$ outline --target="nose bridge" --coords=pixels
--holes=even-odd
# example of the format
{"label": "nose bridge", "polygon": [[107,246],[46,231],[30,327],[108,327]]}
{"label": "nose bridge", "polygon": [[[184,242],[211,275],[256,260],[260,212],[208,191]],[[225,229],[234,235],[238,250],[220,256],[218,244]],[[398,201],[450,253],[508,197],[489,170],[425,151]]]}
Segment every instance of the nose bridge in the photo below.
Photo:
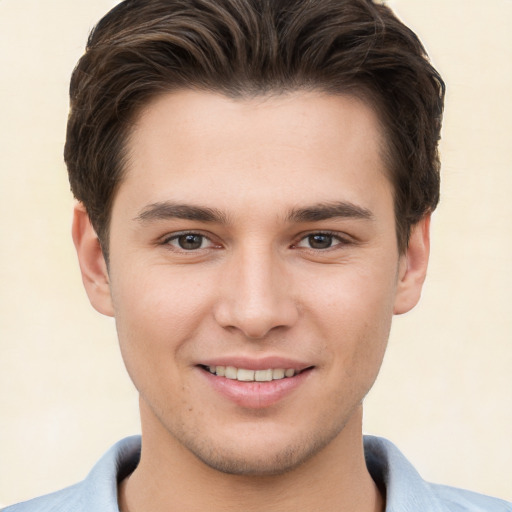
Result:
{"label": "nose bridge", "polygon": [[271,247],[260,244],[250,244],[235,251],[230,259],[229,267],[224,280],[222,295],[217,313],[217,320],[224,327],[235,328],[243,332],[247,338],[262,338],[273,329],[280,327],[289,327],[297,320],[298,312],[292,294],[291,284],[285,270],[283,262],[279,256]]}

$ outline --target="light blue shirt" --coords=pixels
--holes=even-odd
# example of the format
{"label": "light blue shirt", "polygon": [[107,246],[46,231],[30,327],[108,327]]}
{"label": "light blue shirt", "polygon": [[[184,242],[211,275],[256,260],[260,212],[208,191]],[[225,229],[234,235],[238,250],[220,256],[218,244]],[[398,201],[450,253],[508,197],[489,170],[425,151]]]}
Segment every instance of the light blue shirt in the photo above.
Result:
{"label": "light blue shirt", "polygon": [[[370,473],[381,489],[386,489],[386,512],[512,512],[512,503],[464,490],[425,482],[409,462],[393,444],[385,439],[371,436],[365,436],[364,444],[367,463]],[[5,508],[2,512],[119,512],[117,498],[117,484],[135,469],[140,455],[140,436],[135,436],[124,439],[113,446],[96,464],[84,481],[57,492]]]}

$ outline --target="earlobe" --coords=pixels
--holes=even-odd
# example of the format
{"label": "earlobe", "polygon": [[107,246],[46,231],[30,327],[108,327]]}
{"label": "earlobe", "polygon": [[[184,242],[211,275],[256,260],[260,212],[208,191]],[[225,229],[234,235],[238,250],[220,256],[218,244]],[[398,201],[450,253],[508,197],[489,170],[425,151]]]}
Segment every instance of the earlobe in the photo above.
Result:
{"label": "earlobe", "polygon": [[393,312],[398,315],[410,311],[418,302],[421,296],[421,292],[426,275],[428,264],[430,248],[430,214],[428,214],[412,227],[408,246],[406,251],[401,258],[397,287]]}
{"label": "earlobe", "polygon": [[72,229],[72,235],[75,247],[77,252],[83,283],[92,306],[99,312],[108,316],[114,316],[107,266],[103,254],[100,243],[84,206],[79,202],[74,209]]}

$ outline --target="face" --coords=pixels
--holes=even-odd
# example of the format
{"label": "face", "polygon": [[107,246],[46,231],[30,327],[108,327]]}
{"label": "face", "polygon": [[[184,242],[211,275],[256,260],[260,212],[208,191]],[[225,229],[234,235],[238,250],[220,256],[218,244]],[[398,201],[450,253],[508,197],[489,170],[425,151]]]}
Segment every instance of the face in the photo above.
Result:
{"label": "face", "polygon": [[[211,467],[225,472],[244,474],[272,474],[285,471],[324,452],[324,448],[360,429],[360,404],[376,378],[388,338],[392,314],[410,309],[418,298],[423,276],[418,276],[415,254],[425,254],[425,227],[411,237],[410,253],[398,255],[392,189],[380,154],[384,143],[378,121],[372,110],[354,98],[309,92],[235,101],[212,93],[184,91],[165,95],[149,105],[138,120],[130,139],[127,174],[117,193],[112,209],[109,276],[97,264],[96,277],[84,277],[93,305],[103,313],[115,315],[122,354],[131,377],[140,394],[143,430],[170,446],[179,445]],[[80,252],[86,238],[76,220],[75,241]],[[87,274],[87,257],[81,254],[82,270]]]}

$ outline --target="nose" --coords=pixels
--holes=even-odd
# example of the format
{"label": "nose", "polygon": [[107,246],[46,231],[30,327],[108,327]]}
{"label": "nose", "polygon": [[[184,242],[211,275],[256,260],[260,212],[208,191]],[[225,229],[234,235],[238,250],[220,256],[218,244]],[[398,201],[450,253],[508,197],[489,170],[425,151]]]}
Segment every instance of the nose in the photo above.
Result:
{"label": "nose", "polygon": [[253,250],[233,257],[226,264],[226,268],[221,278],[220,293],[215,309],[215,318],[218,324],[225,328],[239,331],[246,337],[250,339],[263,339],[272,331],[289,328],[295,324],[299,317],[298,305],[293,296],[292,278],[286,270],[284,262],[280,261],[279,256],[271,254],[271,251],[261,251]]}

